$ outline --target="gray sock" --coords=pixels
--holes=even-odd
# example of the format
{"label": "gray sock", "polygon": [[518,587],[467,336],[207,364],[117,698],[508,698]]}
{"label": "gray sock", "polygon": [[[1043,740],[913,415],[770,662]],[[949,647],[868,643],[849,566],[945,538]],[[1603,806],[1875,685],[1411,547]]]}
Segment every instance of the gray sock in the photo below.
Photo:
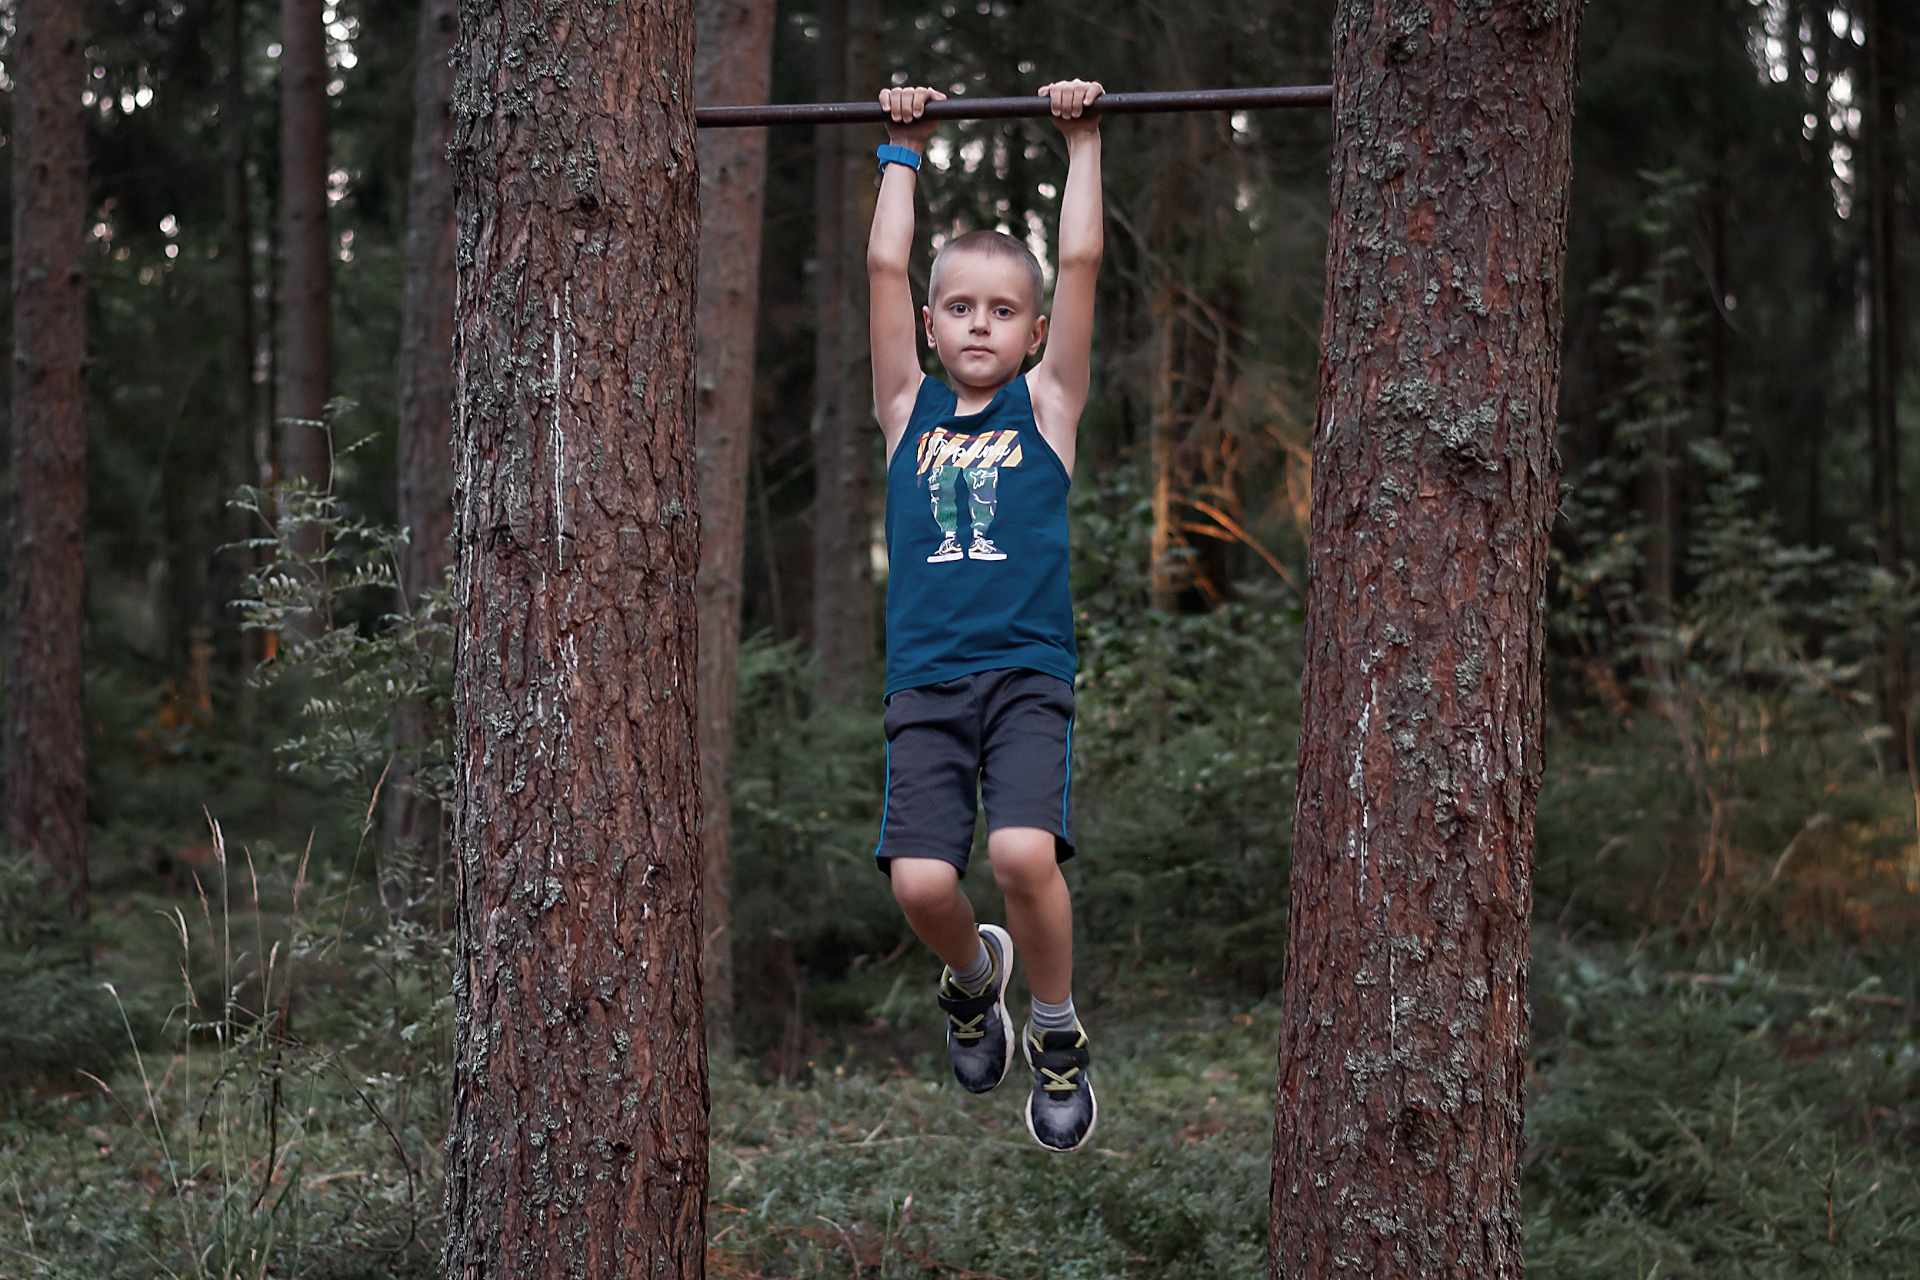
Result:
{"label": "gray sock", "polygon": [[953,981],[969,994],[978,995],[983,991],[993,973],[993,955],[982,938],[975,960],[964,968],[953,971]]}
{"label": "gray sock", "polygon": [[1030,1003],[1032,1027],[1042,1033],[1051,1030],[1073,1030],[1077,1020],[1073,998],[1070,993],[1063,1002],[1052,1004],[1033,998]]}

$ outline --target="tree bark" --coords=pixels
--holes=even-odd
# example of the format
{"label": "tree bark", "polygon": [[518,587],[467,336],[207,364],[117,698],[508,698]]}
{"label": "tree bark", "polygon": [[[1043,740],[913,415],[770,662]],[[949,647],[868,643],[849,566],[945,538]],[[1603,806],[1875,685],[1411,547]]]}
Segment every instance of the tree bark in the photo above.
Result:
{"label": "tree bark", "polygon": [[1331,219],[1312,501],[1312,564],[1271,1199],[1270,1266],[1273,1276],[1517,1277],[1522,1274],[1520,1185],[1533,820],[1541,766],[1543,595],[1557,482],[1554,434],[1575,57],[1581,5],[1486,5],[1430,0],[1415,13],[1385,0],[1345,0],[1336,11]]}
{"label": "tree bark", "polygon": [[[1873,449],[1873,510],[1877,559],[1881,567],[1897,572],[1903,556],[1900,487],[1900,442],[1897,410],[1902,360],[1899,234],[1904,176],[1898,140],[1900,71],[1895,6],[1886,0],[1866,0],[1866,94],[1865,129],[1869,248],[1869,408]],[[1899,772],[1908,771],[1912,749],[1910,720],[1911,676],[1904,629],[1898,624],[1890,630],[1883,677],[1882,712],[1891,731],[1888,765]]]}
{"label": "tree bark", "polygon": [[84,532],[86,513],[86,344],[84,242],[87,187],[83,109],[85,26],[78,0],[18,0],[12,44],[12,218],[13,360],[10,445],[11,515],[5,646],[5,834],[8,851],[40,860],[75,917],[85,917],[89,908],[85,821],[86,789],[83,702]]}
{"label": "tree bark", "polygon": [[448,1149],[446,1275],[463,1280],[503,1277],[696,1277],[703,1274],[707,1087],[700,975],[700,785],[696,729],[697,482],[693,452],[698,193],[691,0],[612,8],[582,0],[463,0],[454,103],[458,286],[455,341],[456,771],[455,853],[458,861],[455,1073]]}
{"label": "tree bark", "polygon": [[[697,439],[702,536],[697,584],[699,625],[698,684],[703,806],[703,974],[709,1036],[726,1038],[733,1012],[732,938],[730,931],[730,778],[733,759],[749,448],[753,423],[753,389],[766,140],[765,130],[708,130],[700,139],[702,180]],[[698,8],[695,99],[702,105],[766,102],[769,95],[775,5],[769,0],[710,0]]]}
{"label": "tree bark", "polygon": [[[818,672],[813,691],[814,706],[841,704],[856,694],[875,653],[870,517],[872,405],[865,299],[864,245],[872,207],[872,162],[857,168],[868,152],[837,125],[817,129],[816,269],[817,367],[813,432],[816,486],[814,508],[813,642]],[[879,88],[868,50],[878,25],[873,0],[822,0],[820,16],[820,89],[826,101]]]}
{"label": "tree bark", "polygon": [[[238,484],[253,486],[263,484],[261,443],[254,380],[258,342],[254,298],[251,193],[248,170],[248,114],[244,17],[245,0],[226,0],[223,17],[226,63],[220,121],[226,135],[225,197],[229,251],[232,255],[233,365],[230,384],[237,431]],[[261,657],[260,633],[243,629],[236,638],[239,673],[244,677]],[[256,534],[252,516],[236,512],[230,524],[235,543]],[[256,552],[243,547],[231,553],[238,561],[238,571],[242,576],[257,563]],[[243,683],[242,721],[252,720],[252,690]]]}
{"label": "tree bark", "polygon": [[[282,387],[277,408],[284,419],[320,420],[328,399],[331,373],[330,286],[331,243],[327,197],[329,162],[326,38],[322,0],[282,0],[281,78],[282,96],[281,154],[284,264],[282,278]],[[279,475],[282,480],[305,479],[324,488],[331,472],[326,434],[313,427],[288,423],[283,427]]]}
{"label": "tree bark", "polygon": [[[453,382],[451,362],[455,292],[453,177],[445,152],[452,137],[450,106],[454,77],[450,59],[458,31],[457,0],[422,0],[418,34],[399,367],[397,521],[410,532],[401,560],[401,590],[405,607],[417,607],[423,593],[441,587],[453,559],[449,542],[453,523],[452,416]],[[439,847],[445,820],[440,803],[414,789],[409,773],[395,779],[388,814],[390,838],[428,849]],[[396,739],[405,748],[427,741],[433,728],[428,707],[411,704],[397,716]]]}

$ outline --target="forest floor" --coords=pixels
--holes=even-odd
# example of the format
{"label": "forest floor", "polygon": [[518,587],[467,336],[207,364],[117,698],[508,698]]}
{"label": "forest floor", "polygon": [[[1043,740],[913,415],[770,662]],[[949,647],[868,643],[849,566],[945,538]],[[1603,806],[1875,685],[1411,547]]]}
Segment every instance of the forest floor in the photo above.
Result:
{"label": "forest floor", "polygon": [[[814,1037],[801,1079],[768,1079],[763,1060],[723,1054],[714,1059],[708,1272],[715,1277],[836,1277],[848,1280],[1179,1280],[1260,1275],[1266,1231],[1278,1003],[1178,1005],[1178,993],[1117,991],[1090,1010],[1102,1114],[1092,1147],[1065,1159],[1035,1148],[1020,1119],[1024,1072],[984,1098],[965,1094],[945,1074],[933,1001],[878,973],[864,986],[874,1018]],[[1920,1275],[1920,1044],[1913,1006],[1866,969],[1899,957],[1864,955],[1788,975],[1742,962],[1691,971],[1644,947],[1585,947],[1540,937],[1532,980],[1536,1027],[1525,1174],[1529,1273],[1539,1277]],[[243,1028],[221,1048],[210,1018],[188,1052],[149,1053],[88,1088],[17,1094],[0,1125],[0,1276],[52,1280],[152,1280],[156,1277],[424,1277],[437,1274],[439,1138],[446,1075],[435,1054],[405,1060],[379,1048],[369,1011],[314,1005],[303,1024],[329,1051],[250,1041]]]}

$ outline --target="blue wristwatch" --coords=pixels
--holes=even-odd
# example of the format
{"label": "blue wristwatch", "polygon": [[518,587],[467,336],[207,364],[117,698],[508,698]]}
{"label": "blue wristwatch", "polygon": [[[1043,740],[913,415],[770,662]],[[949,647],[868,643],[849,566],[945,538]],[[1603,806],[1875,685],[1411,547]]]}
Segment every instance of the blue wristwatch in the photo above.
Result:
{"label": "blue wristwatch", "polygon": [[916,172],[921,165],[921,156],[910,148],[890,144],[878,146],[876,153],[880,169],[883,173],[889,163],[901,164]]}

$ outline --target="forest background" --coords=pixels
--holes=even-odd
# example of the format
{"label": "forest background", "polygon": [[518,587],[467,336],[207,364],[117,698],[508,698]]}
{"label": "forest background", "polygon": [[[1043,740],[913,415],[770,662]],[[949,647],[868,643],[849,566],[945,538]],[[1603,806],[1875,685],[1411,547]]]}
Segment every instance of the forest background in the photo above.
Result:
{"label": "forest background", "polygon": [[[1537,853],[1527,1246],[1540,1275],[1908,1275],[1920,1267],[1915,927],[1920,921],[1920,791],[1908,715],[1916,579],[1902,536],[1920,518],[1919,394],[1900,300],[1916,296],[1914,11],[1880,2],[1592,0],[1583,25],[1559,436],[1564,486],[1549,599],[1548,738]],[[403,0],[341,0],[326,7],[332,459],[324,498],[275,482],[301,427],[288,421],[279,11],[243,0],[88,3],[87,919],[77,922],[32,862],[5,863],[0,961],[0,1276],[407,1276],[435,1271],[451,1015],[446,850],[432,818],[446,690],[444,604],[400,571],[401,365],[420,8]],[[867,861],[880,809],[878,435],[861,433],[860,252],[871,194],[866,132],[768,132],[731,803],[731,1010],[716,1034],[711,1272],[724,1275],[1246,1276],[1260,1265],[1293,789],[1308,466],[1325,257],[1328,121],[1295,111],[1111,120],[1107,126],[1108,251],[1073,510],[1082,667],[1076,763],[1080,993],[1101,1045],[1107,1143],[1066,1191],[998,1109],[941,1090],[931,969]],[[781,0],[773,24],[773,101],[844,99],[891,80],[989,97],[1075,73],[1120,90],[1324,82],[1331,6],[946,4]],[[1007,121],[944,128],[921,186],[931,234],[1000,225],[1047,253],[1065,162],[1050,125]]]}

